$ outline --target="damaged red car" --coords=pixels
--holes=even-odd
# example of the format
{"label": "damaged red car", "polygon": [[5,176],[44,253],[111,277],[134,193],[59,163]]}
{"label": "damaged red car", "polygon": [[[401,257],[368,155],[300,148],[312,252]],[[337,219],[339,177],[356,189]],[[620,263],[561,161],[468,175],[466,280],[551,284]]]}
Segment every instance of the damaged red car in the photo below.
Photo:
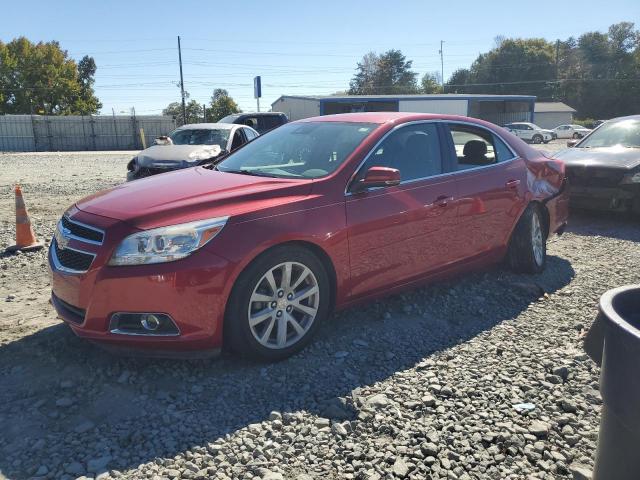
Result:
{"label": "damaged red car", "polygon": [[562,231],[567,221],[568,209],[563,162],[547,158],[499,126],[467,117],[391,112],[323,116],[289,123],[248,143],[218,163],[167,173],[114,187],[81,200],[67,210],[58,225],[48,254],[52,278],[52,302],[58,313],[77,335],[115,349],[135,349],[159,355],[207,355],[217,353],[225,345],[244,355],[271,360],[287,357],[305,347],[331,311],[454,274],[505,261],[517,271],[536,273],[545,268],[547,237]]}

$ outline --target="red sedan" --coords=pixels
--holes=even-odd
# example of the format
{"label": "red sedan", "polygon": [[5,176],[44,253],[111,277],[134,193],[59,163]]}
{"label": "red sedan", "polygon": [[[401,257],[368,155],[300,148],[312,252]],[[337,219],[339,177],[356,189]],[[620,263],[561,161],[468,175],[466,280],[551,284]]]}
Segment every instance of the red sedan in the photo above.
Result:
{"label": "red sedan", "polygon": [[280,359],[302,349],[334,308],[341,308],[443,277],[506,260],[517,271],[536,273],[544,269],[548,235],[563,232],[568,212],[563,163],[542,155],[505,130],[487,122],[459,116],[380,112],[326,116],[290,123],[248,143],[219,163],[165,174],[115,187],[79,201],[60,220],[49,252],[53,306],[78,336],[115,348],[145,349],[147,353],[197,355],[217,353],[224,343],[243,354],[266,359]]}

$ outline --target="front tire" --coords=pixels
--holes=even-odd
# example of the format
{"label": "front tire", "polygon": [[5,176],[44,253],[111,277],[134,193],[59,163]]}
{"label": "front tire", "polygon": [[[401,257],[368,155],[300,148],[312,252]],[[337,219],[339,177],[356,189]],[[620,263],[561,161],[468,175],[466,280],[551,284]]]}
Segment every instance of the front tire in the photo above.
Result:
{"label": "front tire", "polygon": [[275,247],[256,259],[239,277],[229,298],[225,321],[226,340],[234,351],[244,356],[262,360],[273,361],[286,358],[303,349],[311,340],[319,325],[329,315],[330,299],[330,282],[325,267],[315,254],[304,248],[296,246]]}
{"label": "front tire", "polygon": [[574,133],[572,137],[574,138],[572,139],[577,139],[581,138],[581,135],[578,133]]}
{"label": "front tire", "polygon": [[539,206],[535,204],[530,204],[521,217],[512,235],[509,246],[508,255],[508,261],[509,265],[514,271],[524,273],[540,273],[544,270],[546,263],[546,240],[547,234],[545,229],[541,210]]}
{"label": "front tire", "polygon": [[534,144],[538,144],[542,143],[543,139],[544,138],[540,135],[534,135],[532,139],[532,140]]}

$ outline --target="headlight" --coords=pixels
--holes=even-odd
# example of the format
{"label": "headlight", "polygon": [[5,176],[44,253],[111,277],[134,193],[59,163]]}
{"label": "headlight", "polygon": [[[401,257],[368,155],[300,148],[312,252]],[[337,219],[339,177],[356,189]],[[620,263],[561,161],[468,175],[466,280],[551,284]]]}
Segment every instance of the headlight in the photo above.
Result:
{"label": "headlight", "polygon": [[632,173],[628,174],[623,177],[622,184],[629,184],[640,183],[640,172],[636,172],[638,173]]}
{"label": "headlight", "polygon": [[175,261],[186,257],[206,244],[220,232],[226,223],[229,217],[221,217],[213,219],[157,228],[136,233],[128,236],[120,243],[109,261],[109,265],[134,265],[160,263]]}
{"label": "headlight", "polygon": [[207,159],[212,158],[218,156],[221,152],[221,147],[218,145],[211,145],[213,146],[206,147],[198,151],[193,152],[188,155],[189,160],[193,160],[198,161]]}
{"label": "headlight", "polygon": [[137,157],[135,157],[130,161],[128,162],[127,166],[127,170],[129,171],[133,171],[135,170],[135,166],[137,162]]}

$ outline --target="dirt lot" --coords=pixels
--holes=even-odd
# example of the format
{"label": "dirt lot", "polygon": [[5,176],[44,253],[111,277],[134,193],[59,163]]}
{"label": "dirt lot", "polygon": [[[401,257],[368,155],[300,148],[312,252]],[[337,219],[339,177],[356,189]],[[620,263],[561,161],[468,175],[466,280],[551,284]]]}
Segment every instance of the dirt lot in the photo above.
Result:
{"label": "dirt lot", "polygon": [[[550,241],[548,270],[537,276],[515,275],[501,268],[434,285],[334,315],[311,347],[288,361],[270,365],[250,363],[230,357],[198,362],[118,358],[78,339],[56,317],[48,303],[49,293],[45,252],[0,257],[0,478],[209,478],[271,479],[348,478],[361,480],[386,478],[483,479],[579,478],[592,467],[601,401],[598,391],[598,370],[581,351],[581,336],[594,317],[599,296],[608,288],[640,281],[640,224],[631,218],[574,213],[568,233]],[[0,154],[0,249],[14,242],[13,182],[21,182],[37,235],[47,240],[64,209],[80,197],[121,182],[131,153]],[[531,411],[513,408],[519,403],[533,403]],[[552,152],[565,142],[542,146]]]}

